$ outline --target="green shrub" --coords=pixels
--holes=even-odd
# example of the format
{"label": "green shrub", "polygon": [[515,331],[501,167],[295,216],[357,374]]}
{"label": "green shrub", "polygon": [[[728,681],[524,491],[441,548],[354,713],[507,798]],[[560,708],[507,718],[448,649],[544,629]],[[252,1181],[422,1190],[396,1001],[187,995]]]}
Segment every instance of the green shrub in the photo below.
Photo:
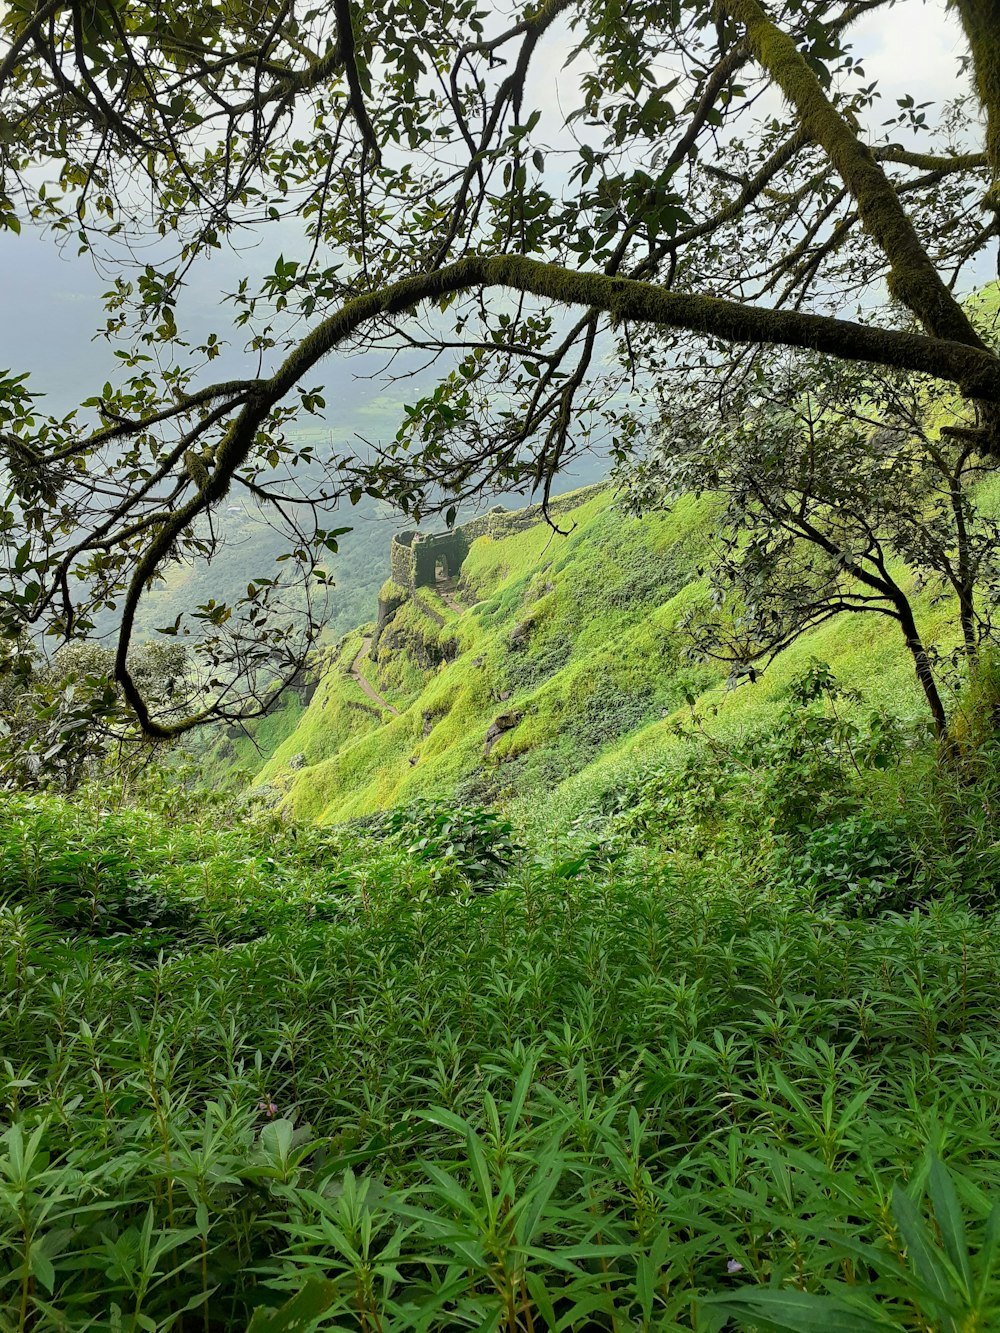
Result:
{"label": "green shrub", "polygon": [[[507,1333],[597,1330],[763,1328],[780,1313],[784,1329],[851,1328],[993,1328],[1000,1312],[991,1194],[1000,1166],[1000,1056],[995,1037],[995,996],[1000,970],[999,923],[949,904],[864,922],[763,899],[736,880],[708,895],[652,854],[610,863],[593,846],[550,867],[516,866],[503,892],[454,901],[408,892],[427,872],[399,850],[339,832],[259,841],[256,858],[284,862],[284,896],[301,903],[324,873],[344,876],[345,910],[333,924],[293,915],[263,939],[135,964],[78,941],[70,950],[22,907],[0,907],[0,1327],[42,1333],[241,1333],[248,1329],[494,1329]],[[250,838],[214,845],[234,897],[257,882]]]}
{"label": "green shrub", "polygon": [[11,798],[6,801],[0,826],[0,899],[22,903],[66,932],[105,939],[125,935],[134,936],[134,944],[153,951],[191,935],[200,915],[193,897],[160,878],[153,884],[143,876],[142,862],[151,858],[150,834],[156,823],[130,813],[94,820],[65,802]]}
{"label": "green shrub", "polygon": [[0,900],[21,904],[69,937],[86,936],[110,947],[148,956],[207,944],[232,944],[253,939],[275,928],[321,915],[336,915],[350,879],[342,863],[345,848],[329,831],[288,829],[272,818],[227,827],[210,805],[204,824],[181,823],[127,810],[110,813],[56,799],[8,797],[0,808]]}
{"label": "green shrub", "polygon": [[905,910],[914,900],[915,855],[907,824],[901,819],[890,820],[860,810],[826,825],[803,829],[801,838],[781,848],[777,857],[777,871],[793,891],[801,892],[818,904],[834,904],[851,916],[871,916],[887,910]]}
{"label": "green shrub", "polygon": [[508,651],[504,657],[498,673],[499,683],[513,694],[532,689],[559,671],[568,661],[572,653],[573,641],[571,636],[565,633],[549,633],[537,640],[531,639],[524,648]]}
{"label": "green shrub", "polygon": [[717,837],[721,822],[728,812],[727,802],[737,783],[735,772],[708,749],[687,752],[676,766],[641,776],[631,784],[606,794],[603,803],[604,812],[612,816],[612,826],[618,839],[626,841],[637,839],[665,847],[691,849],[702,847]]}
{"label": "green shrub", "polygon": [[523,850],[514,840],[512,823],[497,812],[484,807],[456,806],[444,801],[424,800],[390,812],[383,823],[389,841],[414,861],[428,867],[437,886],[447,890],[466,885],[475,891],[493,890],[507,878]]}

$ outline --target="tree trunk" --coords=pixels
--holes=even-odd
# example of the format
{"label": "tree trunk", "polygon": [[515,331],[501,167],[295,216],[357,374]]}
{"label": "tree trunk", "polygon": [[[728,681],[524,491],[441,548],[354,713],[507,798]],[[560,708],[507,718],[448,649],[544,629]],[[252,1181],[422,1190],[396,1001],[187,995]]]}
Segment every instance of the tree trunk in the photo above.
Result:
{"label": "tree trunk", "polygon": [[909,605],[897,606],[907,646],[913,658],[917,676],[926,698],[933,720],[935,733],[941,741],[948,741],[948,727],[945,709],[933,673],[928,655],[919,633]]}
{"label": "tree trunk", "polygon": [[1000,0],[956,0],[956,6],[972,54],[975,86],[986,120],[986,148],[992,179],[984,206],[1000,217]]}

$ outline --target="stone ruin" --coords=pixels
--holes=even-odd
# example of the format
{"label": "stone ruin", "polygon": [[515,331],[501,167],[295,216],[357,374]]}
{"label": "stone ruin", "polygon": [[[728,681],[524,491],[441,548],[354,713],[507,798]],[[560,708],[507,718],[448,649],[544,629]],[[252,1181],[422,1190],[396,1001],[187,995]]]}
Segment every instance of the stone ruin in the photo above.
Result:
{"label": "stone ruin", "polygon": [[470,547],[470,541],[463,527],[458,527],[447,533],[428,534],[412,531],[397,534],[393,537],[390,550],[391,580],[400,587],[411,591],[421,587],[433,587],[436,583],[457,577]]}

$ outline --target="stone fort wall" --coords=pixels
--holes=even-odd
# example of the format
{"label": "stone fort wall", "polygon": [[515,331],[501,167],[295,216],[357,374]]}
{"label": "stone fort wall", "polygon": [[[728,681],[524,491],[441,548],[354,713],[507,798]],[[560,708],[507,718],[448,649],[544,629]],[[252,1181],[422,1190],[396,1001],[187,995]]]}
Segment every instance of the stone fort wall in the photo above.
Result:
{"label": "stone fort wall", "polygon": [[[425,534],[414,531],[400,532],[393,537],[390,549],[391,580],[398,585],[409,590],[434,585],[439,574],[445,578],[457,577],[473,541],[482,536],[498,539],[523,531],[545,520],[545,511],[540,503],[516,510],[508,510],[499,506],[447,532]],[[553,520],[588,501],[605,488],[606,483],[599,483],[552,499],[547,508],[548,517]]]}

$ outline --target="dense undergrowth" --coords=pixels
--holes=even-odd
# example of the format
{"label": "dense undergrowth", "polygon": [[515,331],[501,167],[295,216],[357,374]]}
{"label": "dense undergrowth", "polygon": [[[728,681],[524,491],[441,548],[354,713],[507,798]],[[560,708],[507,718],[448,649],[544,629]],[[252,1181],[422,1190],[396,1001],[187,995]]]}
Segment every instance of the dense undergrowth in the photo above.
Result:
{"label": "dense undergrowth", "polygon": [[1000,930],[996,914],[995,761],[984,737],[959,769],[936,761],[924,737],[876,710],[868,721],[818,664],[799,680],[777,725],[725,747],[692,719],[671,767],[643,772],[616,802],[597,795],[570,838],[534,844],[494,811],[430,801],[337,829],[297,827],[198,806],[108,813],[106,792],[79,803],[10,797],[0,822],[0,933],[4,973],[0,1046],[0,1328],[57,1330],[500,1329],[509,1330],[992,1329],[1000,1318],[1000,1282],[992,1274],[1000,1223],[990,1192],[1000,1172],[1000,1049],[995,1042]]}

